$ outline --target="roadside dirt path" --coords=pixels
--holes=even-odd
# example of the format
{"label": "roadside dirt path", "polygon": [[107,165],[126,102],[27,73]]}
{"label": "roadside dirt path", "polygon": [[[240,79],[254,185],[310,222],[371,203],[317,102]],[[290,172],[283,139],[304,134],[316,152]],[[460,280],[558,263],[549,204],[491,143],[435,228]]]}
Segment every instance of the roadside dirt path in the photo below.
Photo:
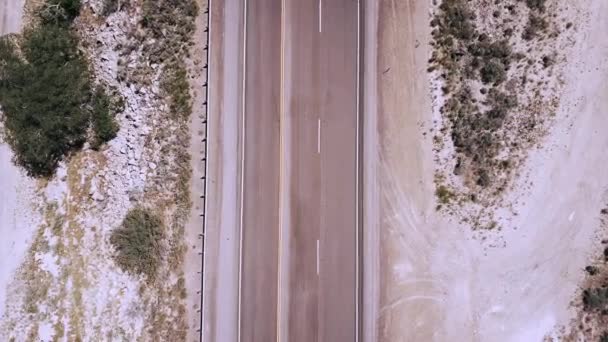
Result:
{"label": "roadside dirt path", "polygon": [[583,269],[592,251],[594,233],[598,226],[599,209],[606,204],[607,181],[603,169],[607,162],[608,138],[603,134],[608,125],[606,94],[608,90],[608,44],[600,37],[608,28],[608,22],[600,15],[608,10],[604,2],[597,0],[578,5],[582,13],[590,13],[580,22],[573,54],[564,76],[565,83],[555,125],[539,149],[532,152],[519,180],[513,196],[519,199],[515,208],[518,214],[505,221],[501,231],[473,234],[469,227],[437,214],[435,206],[431,133],[426,135],[437,114],[432,112],[426,69],[429,56],[429,31],[428,0],[391,1],[379,0],[378,55],[378,153],[377,179],[379,202],[379,253],[380,307],[376,319],[378,341],[539,341],[568,323],[573,314],[570,304],[578,296],[577,284],[584,278]]}
{"label": "roadside dirt path", "polygon": [[21,28],[23,7],[24,5],[24,0],[0,0],[0,35],[16,32]]}
{"label": "roadside dirt path", "polygon": [[[31,211],[28,198],[32,195],[33,182],[23,175],[17,166],[13,165],[12,158],[13,154],[10,147],[0,141],[0,188],[3,194],[0,200],[0,242],[0,317],[4,315],[5,305],[5,299],[7,287],[22,259],[31,241],[36,224],[29,219]],[[23,1],[7,0],[0,0],[0,35],[16,32],[20,30],[23,5]]]}

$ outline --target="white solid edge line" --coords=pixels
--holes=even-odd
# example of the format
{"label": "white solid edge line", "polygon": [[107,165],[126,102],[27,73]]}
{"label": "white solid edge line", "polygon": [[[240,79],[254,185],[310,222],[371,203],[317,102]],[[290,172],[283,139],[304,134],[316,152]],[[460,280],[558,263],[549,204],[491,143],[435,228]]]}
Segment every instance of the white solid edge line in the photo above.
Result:
{"label": "white solid edge line", "polygon": [[245,140],[246,136],[245,119],[246,80],[246,63],[247,41],[247,20],[248,0],[244,0],[244,11],[243,15],[244,19],[243,38],[243,58],[242,91],[242,117],[241,121],[242,129],[241,152],[241,183],[240,214],[239,237],[239,265],[238,286],[238,290],[237,341],[241,342],[241,317],[242,267],[243,256],[242,252],[243,248],[244,198],[244,184],[245,152],[246,145]]}
{"label": "white solid edge line", "polygon": [[318,5],[319,3],[319,33],[323,32],[322,31],[322,0],[319,0]]}
{"label": "white solid edge line", "polygon": [[319,241],[317,238],[316,245],[316,266],[317,276],[319,275],[320,265],[320,257],[319,259],[320,252]]}
{"label": "white solid edge line", "polygon": [[317,153],[320,154],[321,144],[321,120],[319,117],[318,122],[318,131],[317,148]]}
{"label": "white solid edge line", "polygon": [[283,239],[284,219],[283,206],[281,202],[284,178],[283,174],[284,170],[283,158],[285,145],[284,140],[284,131],[285,119],[284,110],[285,106],[284,101],[284,72],[285,34],[285,12],[286,8],[285,4],[285,0],[281,0],[281,24],[280,77],[279,122],[279,145],[280,149],[279,154],[279,161],[280,165],[279,176],[279,212],[278,243],[277,272],[277,306],[276,311],[277,317],[276,336],[277,342],[281,342],[282,304],[282,279],[283,273],[282,269],[283,265],[282,257],[283,251]]}
{"label": "white solid edge line", "polygon": [[361,29],[360,22],[361,18],[360,1],[358,0],[357,3],[357,66],[356,73],[357,77],[356,104],[356,182],[356,190],[355,231],[356,256],[355,271],[355,287],[355,342],[359,341],[359,285],[360,275],[359,277],[360,269],[359,260],[360,256],[359,225],[359,153],[360,147],[359,140],[360,102],[359,96],[360,88],[360,39]]}

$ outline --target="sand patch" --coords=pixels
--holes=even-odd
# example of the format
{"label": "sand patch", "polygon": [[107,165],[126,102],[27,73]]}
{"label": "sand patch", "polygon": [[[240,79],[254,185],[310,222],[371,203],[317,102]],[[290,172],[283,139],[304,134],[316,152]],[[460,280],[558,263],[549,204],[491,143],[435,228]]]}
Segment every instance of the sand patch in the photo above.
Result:
{"label": "sand patch", "polygon": [[606,58],[608,48],[600,34],[608,29],[600,13],[606,13],[606,4],[601,1],[590,1],[580,5],[580,13],[585,13],[574,39],[573,54],[564,72],[564,82],[554,123],[538,148],[531,151],[507,198],[513,202],[513,214],[504,214],[501,231],[471,232],[471,226],[457,219],[437,212],[432,175],[435,166],[432,138],[425,134],[438,116],[432,109],[426,69],[429,52],[429,5],[427,1],[380,1],[378,73],[379,90],[378,105],[380,220],[380,307],[377,319],[379,341],[535,341],[553,335],[575,315],[569,303],[579,296],[577,286],[584,276],[583,269],[592,251],[592,242],[607,184],[601,168],[607,163],[605,152],[608,142],[601,129],[608,126],[605,97],[608,81]]}

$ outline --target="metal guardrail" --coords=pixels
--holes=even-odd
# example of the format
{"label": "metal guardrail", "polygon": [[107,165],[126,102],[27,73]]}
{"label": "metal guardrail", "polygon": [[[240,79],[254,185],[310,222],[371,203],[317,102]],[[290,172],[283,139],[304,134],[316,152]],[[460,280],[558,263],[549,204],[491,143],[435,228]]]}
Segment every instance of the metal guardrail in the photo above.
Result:
{"label": "metal guardrail", "polygon": [[205,108],[203,120],[202,122],[204,126],[204,136],[202,141],[204,148],[201,161],[204,165],[204,174],[201,178],[203,185],[203,193],[200,197],[202,201],[202,212],[200,215],[202,218],[202,232],[199,236],[201,240],[201,252],[198,253],[201,255],[201,289],[199,293],[200,295],[200,306],[199,310],[200,314],[199,333],[199,341],[203,342],[203,328],[205,307],[204,294],[205,289],[204,286],[205,271],[204,273],[205,261],[205,238],[207,218],[206,216],[207,208],[207,187],[208,165],[207,161],[208,153],[208,142],[209,96],[209,60],[210,55],[209,51],[210,35],[210,8],[211,0],[208,0],[207,7],[202,14],[207,16],[207,25],[204,30],[206,34],[206,41],[204,46],[204,50],[206,53],[206,60],[203,67],[206,74],[204,83],[205,91],[205,96],[203,104]]}

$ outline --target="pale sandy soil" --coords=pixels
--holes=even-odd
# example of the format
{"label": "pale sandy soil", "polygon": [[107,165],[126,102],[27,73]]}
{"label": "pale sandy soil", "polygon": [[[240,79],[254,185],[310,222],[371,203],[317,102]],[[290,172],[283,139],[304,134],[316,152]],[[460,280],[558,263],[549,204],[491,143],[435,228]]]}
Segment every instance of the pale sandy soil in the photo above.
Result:
{"label": "pale sandy soil", "polygon": [[431,138],[423,135],[432,125],[438,114],[432,111],[426,70],[429,53],[429,2],[425,0],[385,1],[379,3],[377,78],[378,82],[377,130],[379,146],[376,156],[380,163],[375,170],[379,209],[375,223],[379,228],[379,288],[380,304],[376,318],[378,341],[539,341],[568,325],[575,312],[570,303],[579,297],[578,286],[584,275],[582,270],[590,256],[597,254],[593,237],[598,227],[599,209],[605,206],[607,184],[603,169],[608,161],[608,140],[604,131],[608,124],[608,60],[608,43],[602,36],[608,29],[608,23],[602,14],[608,12],[608,3],[598,0],[579,3],[580,11],[588,14],[579,21],[572,54],[565,70],[561,101],[554,125],[537,150],[532,151],[510,197],[516,200],[515,213],[503,221],[503,230],[472,234],[469,227],[436,212],[433,178],[434,165]]}
{"label": "pale sandy soil", "polygon": [[0,202],[0,234],[2,238],[0,242],[0,317],[4,316],[7,285],[12,280],[33,238],[33,234],[37,224],[33,214],[34,210],[30,200],[33,193],[33,182],[23,175],[11,161],[12,153],[8,146],[0,144],[0,187],[2,195]]}
{"label": "pale sandy soil", "polygon": [[[33,182],[27,178],[11,160],[13,155],[9,147],[0,141],[0,191],[2,195],[0,199],[0,238],[0,317],[4,316],[6,292],[7,287],[22,259],[32,239],[36,224],[32,214],[33,210],[30,199],[33,193]],[[0,3],[0,35],[17,32],[20,30],[23,5],[23,1],[3,0]]]}
{"label": "pale sandy soil", "polygon": [[24,0],[0,0],[0,35],[19,31],[22,21],[22,15]]}

